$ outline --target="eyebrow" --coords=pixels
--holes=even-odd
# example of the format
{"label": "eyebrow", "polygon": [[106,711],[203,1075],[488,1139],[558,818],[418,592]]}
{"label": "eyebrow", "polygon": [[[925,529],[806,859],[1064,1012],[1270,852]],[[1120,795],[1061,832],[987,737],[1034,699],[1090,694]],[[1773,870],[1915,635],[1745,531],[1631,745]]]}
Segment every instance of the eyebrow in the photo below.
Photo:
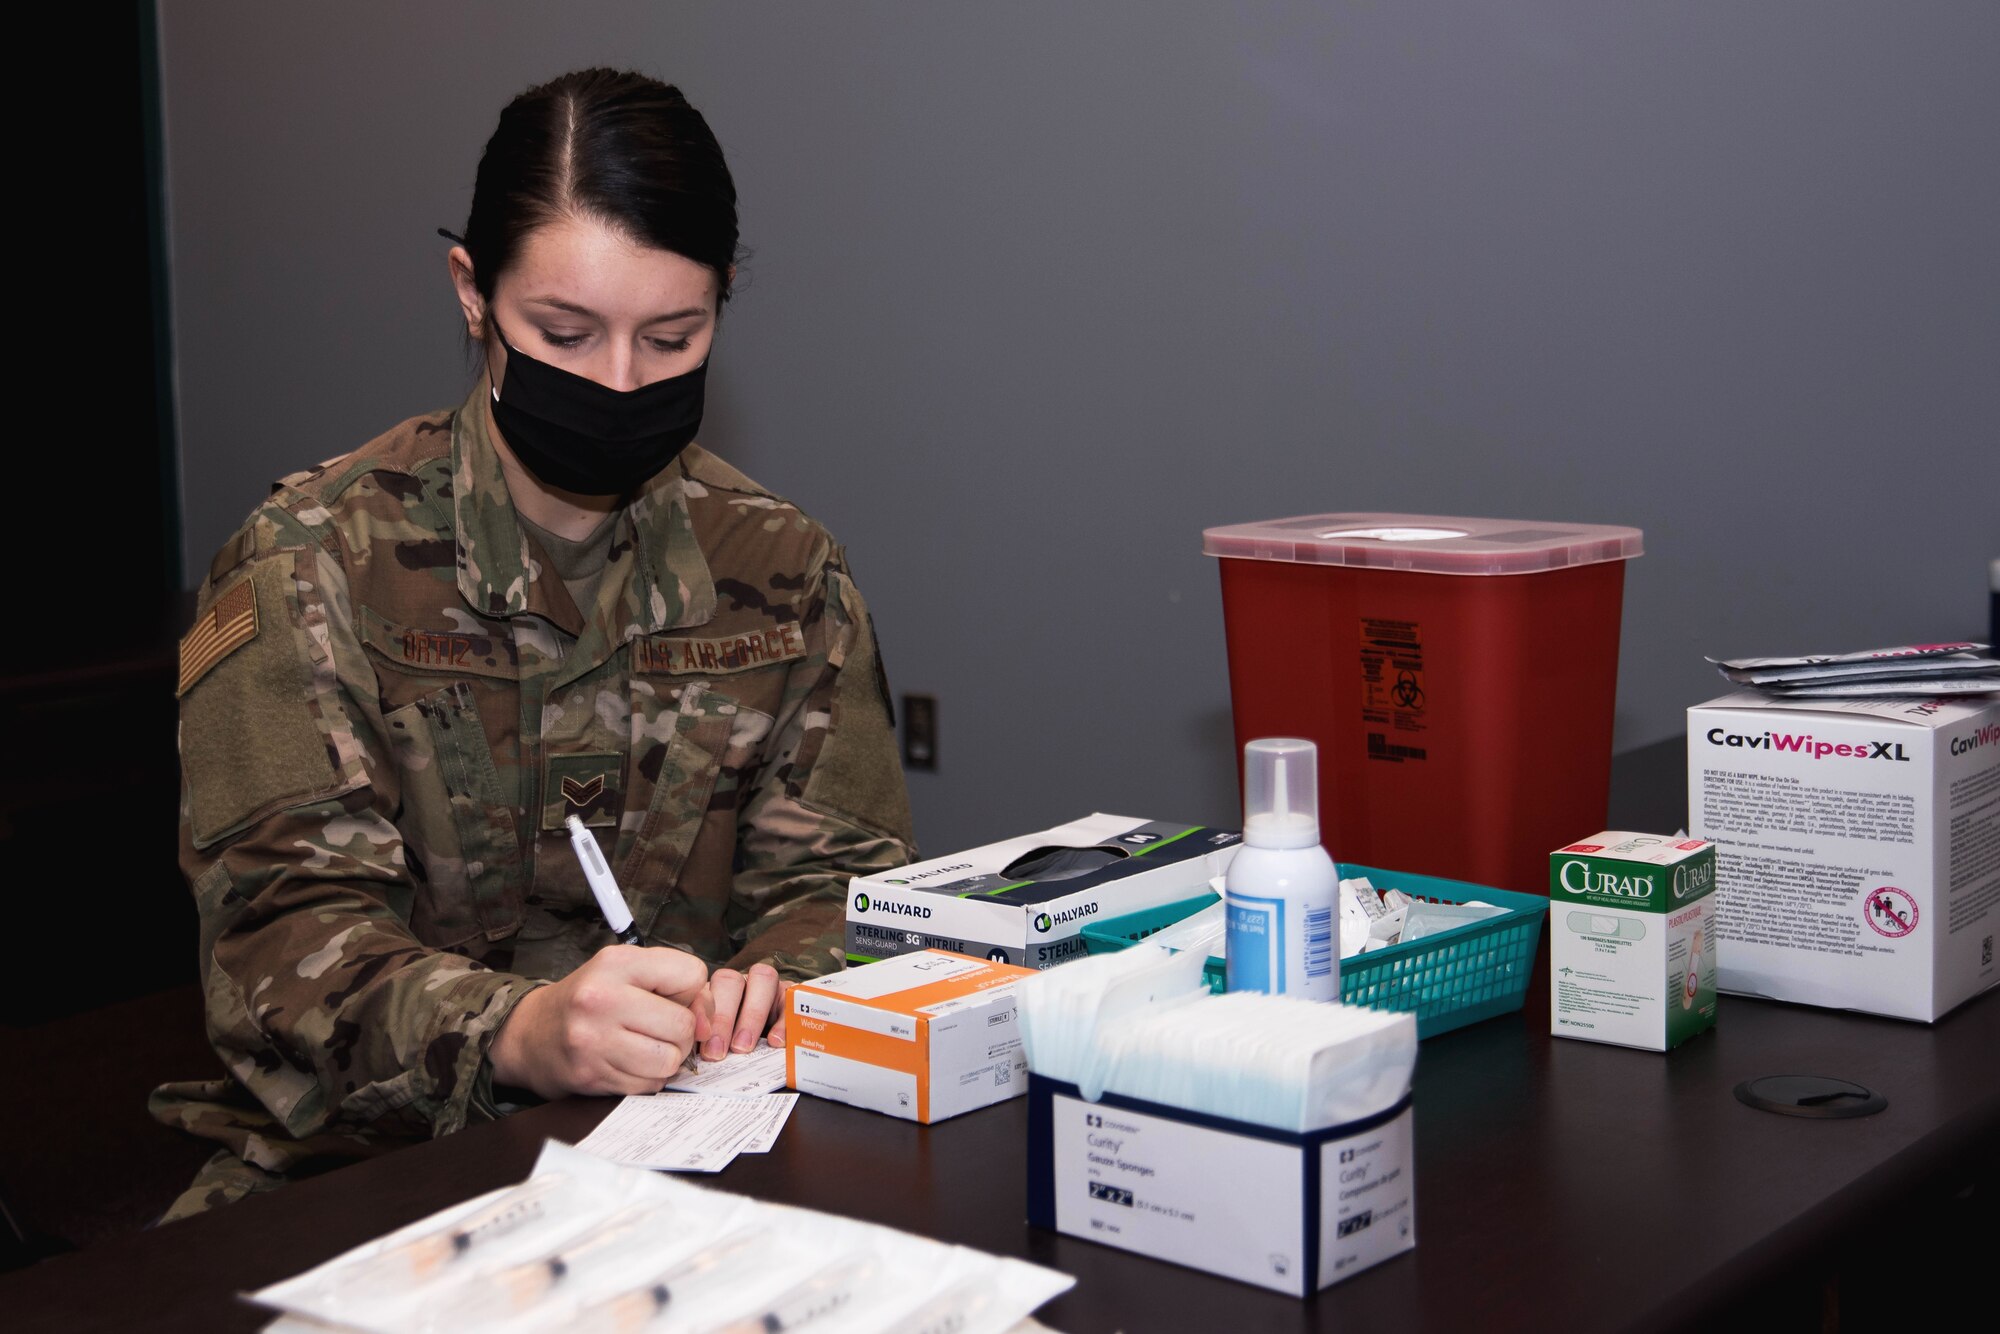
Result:
{"label": "eyebrow", "polygon": [[[603,323],[603,317],[586,307],[551,296],[523,298],[528,303],[552,307]],[[698,305],[656,315],[643,322],[641,327],[649,325],[708,313],[707,307]]]}

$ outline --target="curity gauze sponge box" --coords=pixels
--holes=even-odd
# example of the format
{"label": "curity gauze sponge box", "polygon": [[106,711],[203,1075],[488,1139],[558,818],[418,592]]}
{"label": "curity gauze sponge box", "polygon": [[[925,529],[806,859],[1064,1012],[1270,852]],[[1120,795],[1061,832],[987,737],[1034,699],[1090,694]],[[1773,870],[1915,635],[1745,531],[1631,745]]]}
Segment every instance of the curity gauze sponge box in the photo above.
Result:
{"label": "curity gauze sponge box", "polygon": [[[1030,1075],[1027,1163],[1030,1224],[1303,1298],[1415,1247],[1414,1114],[1408,1092],[1386,1110],[1351,1123],[1300,1133],[1107,1093],[1086,1101],[1075,1085]],[[1240,1328],[1264,1327],[1246,1319]]]}
{"label": "curity gauze sponge box", "polygon": [[1095,920],[1146,910],[1207,893],[1210,879],[1224,872],[1242,840],[1239,832],[1098,813],[1051,829],[850,881],[846,915],[846,953],[851,966],[928,948],[1043,969],[1089,952],[1080,930]]}
{"label": "curity gauze sponge box", "polygon": [[1716,898],[1716,849],[1701,839],[1607,830],[1551,853],[1550,900],[1552,1034],[1655,1050],[1666,1050],[1715,1025],[1717,1009]]}
{"label": "curity gauze sponge box", "polygon": [[789,997],[786,1027],[787,1083],[794,1090],[929,1124],[1026,1092],[1026,1062],[1018,1025],[1014,985],[1035,970],[928,949],[835,973],[794,986]]}
{"label": "curity gauze sponge box", "polygon": [[2000,979],[1994,943],[2000,924],[2000,698],[1788,700],[1742,691],[1688,710],[1689,830],[1718,844],[1719,985],[1725,991],[1931,1022]]}

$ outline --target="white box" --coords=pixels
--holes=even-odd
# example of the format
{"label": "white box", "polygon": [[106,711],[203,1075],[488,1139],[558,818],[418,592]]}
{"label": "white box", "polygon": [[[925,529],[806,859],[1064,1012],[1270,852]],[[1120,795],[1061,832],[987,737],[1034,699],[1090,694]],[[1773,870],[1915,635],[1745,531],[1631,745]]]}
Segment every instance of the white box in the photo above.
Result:
{"label": "white box", "polygon": [[[1079,932],[1090,923],[1208,893],[1210,878],[1224,873],[1242,839],[1239,832],[1097,813],[1057,827],[850,881],[846,915],[846,953],[851,965],[933,948],[1042,970],[1088,952]],[[1041,854],[1062,850],[1102,864],[1090,870],[1059,866],[1044,874],[1021,874],[1017,869]]]}
{"label": "white box", "polygon": [[1414,1247],[1413,1115],[1409,1095],[1387,1111],[1354,1123],[1300,1135],[1109,1094],[1088,1102],[1068,1083],[1030,1076],[1029,1223],[1302,1298]]}
{"label": "white box", "polygon": [[2000,925],[2000,699],[1786,700],[1743,691],[1688,710],[1690,833],[1718,844],[1718,975],[1724,990],[1930,1022],[2000,980],[1994,945]]}
{"label": "white box", "polygon": [[1025,1093],[1026,1061],[1017,1020],[1015,987],[1032,969],[935,951],[922,951],[830,974],[797,985],[788,993],[787,1082],[793,1089],[909,1120],[932,1123]]}

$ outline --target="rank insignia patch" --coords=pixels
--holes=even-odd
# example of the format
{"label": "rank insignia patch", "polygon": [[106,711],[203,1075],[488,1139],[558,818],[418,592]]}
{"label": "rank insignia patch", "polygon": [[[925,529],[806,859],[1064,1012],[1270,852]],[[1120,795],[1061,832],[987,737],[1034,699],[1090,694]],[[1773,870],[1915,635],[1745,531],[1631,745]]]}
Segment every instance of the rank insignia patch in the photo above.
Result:
{"label": "rank insignia patch", "polygon": [[624,802],[623,781],[624,756],[613,753],[586,753],[549,756],[542,808],[542,829],[553,831],[561,829],[570,816],[580,817],[587,827],[616,828]]}
{"label": "rank insignia patch", "polygon": [[589,803],[602,794],[605,786],[604,776],[600,773],[581,783],[576,778],[566,776],[561,779],[562,793],[568,805],[579,810],[587,807]]}
{"label": "rank insignia patch", "polygon": [[251,580],[245,577],[217,598],[181,641],[179,649],[179,674],[176,696],[181,696],[205,674],[230,654],[255,638],[259,630],[255,589]]}

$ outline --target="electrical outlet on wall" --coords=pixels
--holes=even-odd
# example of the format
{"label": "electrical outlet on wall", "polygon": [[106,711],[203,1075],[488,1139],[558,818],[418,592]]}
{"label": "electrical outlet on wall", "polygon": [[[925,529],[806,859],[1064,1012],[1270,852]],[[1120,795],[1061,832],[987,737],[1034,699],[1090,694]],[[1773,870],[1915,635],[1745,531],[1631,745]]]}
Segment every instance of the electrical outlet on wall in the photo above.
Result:
{"label": "electrical outlet on wall", "polygon": [[903,694],[901,699],[903,763],[906,769],[935,772],[937,768],[937,702],[934,696],[919,694]]}

